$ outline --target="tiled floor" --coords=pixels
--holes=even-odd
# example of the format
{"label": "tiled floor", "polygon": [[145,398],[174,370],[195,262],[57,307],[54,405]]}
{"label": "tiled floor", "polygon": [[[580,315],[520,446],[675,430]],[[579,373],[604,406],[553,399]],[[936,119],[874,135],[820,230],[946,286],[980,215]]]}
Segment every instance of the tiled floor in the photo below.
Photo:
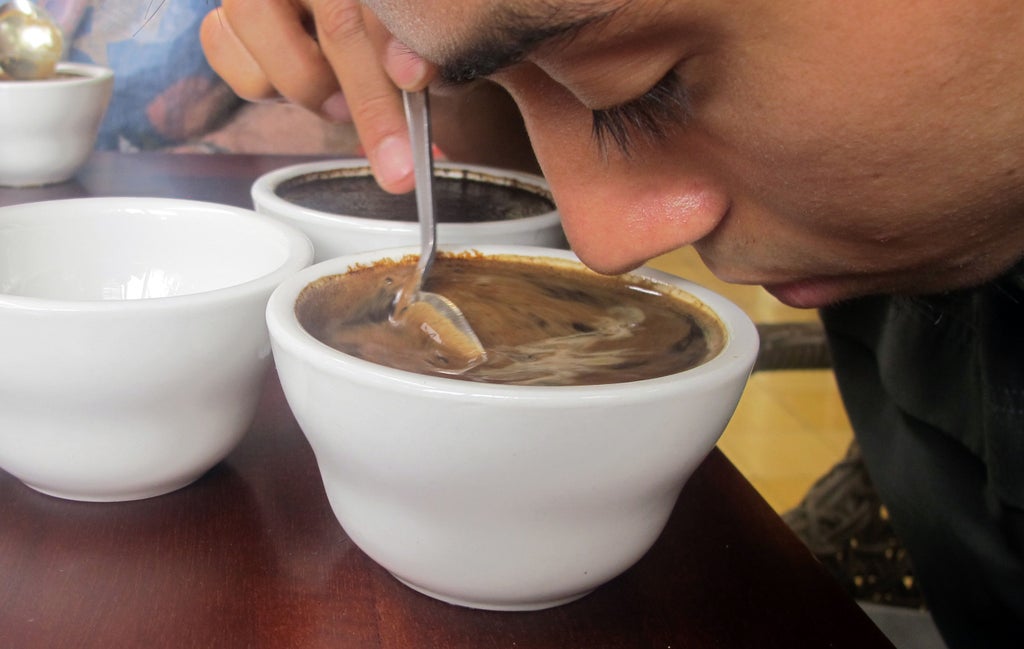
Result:
{"label": "tiled floor", "polygon": [[[756,372],[751,378],[734,416],[719,444],[722,450],[779,513],[797,504],[809,486],[843,456],[853,434],[840,401],[832,373],[826,370]],[[755,322],[770,323],[813,320],[817,318],[816,311],[794,309],[781,304],[759,287],[730,285],[720,281],[709,272],[691,249],[683,249],[658,258],[650,266],[687,278],[729,297],[748,313]]]}

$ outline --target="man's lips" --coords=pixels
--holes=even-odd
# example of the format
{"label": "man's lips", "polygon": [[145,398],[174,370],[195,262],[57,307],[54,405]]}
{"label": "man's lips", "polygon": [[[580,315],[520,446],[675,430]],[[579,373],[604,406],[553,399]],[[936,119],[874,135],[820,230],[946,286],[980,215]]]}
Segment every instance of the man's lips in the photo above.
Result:
{"label": "man's lips", "polygon": [[812,278],[786,282],[763,284],[764,289],[784,304],[797,308],[819,308],[853,296],[856,292],[845,282],[838,278]]}

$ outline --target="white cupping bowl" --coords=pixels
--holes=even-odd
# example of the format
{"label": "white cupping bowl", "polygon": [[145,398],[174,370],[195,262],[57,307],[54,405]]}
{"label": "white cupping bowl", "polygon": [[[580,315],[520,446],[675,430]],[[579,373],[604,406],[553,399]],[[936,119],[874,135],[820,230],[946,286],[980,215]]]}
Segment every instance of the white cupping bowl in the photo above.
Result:
{"label": "white cupping bowl", "polygon": [[[400,259],[415,248],[350,255],[313,265],[286,281],[272,294],[267,313],[276,366],[289,404],[314,451],[332,509],[347,534],[365,553],[409,586],[444,601],[477,608],[515,610],[546,608],[577,599],[624,571],[646,553],[661,532],[687,479],[715,445],[735,408],[758,352],[758,337],[754,325],[737,306],[709,290],[664,273],[642,268],[637,273],[682,289],[719,317],[727,334],[724,349],[707,363],[677,374],[635,382],[592,386],[549,387],[486,384],[414,374],[367,362],[332,349],[308,334],[295,315],[296,298],[310,282],[386,258]],[[473,246],[483,254],[506,254],[576,260],[569,251],[510,246]]]}
{"label": "white cupping bowl", "polygon": [[41,80],[0,80],[0,186],[33,186],[62,182],[72,177],[91,154],[113,91],[113,72],[108,68],[90,64],[63,62],[57,65],[57,77]]}
{"label": "white cupping bowl", "polygon": [[193,201],[151,198],[87,198],[0,207],[0,433],[0,467],[38,491],[70,499],[104,501],[139,499],[162,494],[189,484],[227,455],[238,443],[250,425],[271,358],[263,310],[274,287],[312,261],[312,246],[303,234],[250,210]]}
{"label": "white cupping bowl", "polygon": [[[321,161],[294,165],[268,172],[254,182],[251,193],[255,209],[302,230],[314,243],[316,262],[338,256],[372,250],[419,244],[420,237],[419,225],[415,220],[403,221],[370,217],[365,214],[338,210],[329,212],[304,206],[279,196],[278,189],[283,185],[326,177],[371,177],[369,162],[363,159]],[[553,208],[542,213],[504,220],[473,220],[471,216],[467,222],[445,222],[444,214],[438,214],[437,239],[440,244],[506,244],[548,247],[566,247],[559,213]],[[540,176],[490,167],[448,162],[436,162],[434,175],[441,179],[458,179],[465,177],[473,182],[518,188],[551,199],[547,182]],[[372,191],[383,194],[383,190],[375,187]]]}

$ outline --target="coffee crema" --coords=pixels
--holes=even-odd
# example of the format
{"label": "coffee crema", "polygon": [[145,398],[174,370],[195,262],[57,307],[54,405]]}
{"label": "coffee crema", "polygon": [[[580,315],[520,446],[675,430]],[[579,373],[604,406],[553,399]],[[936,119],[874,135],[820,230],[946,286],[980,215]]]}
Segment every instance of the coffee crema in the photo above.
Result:
{"label": "coffee crema", "polygon": [[455,375],[431,338],[412,328],[398,325],[389,320],[395,293],[413,272],[416,255],[355,268],[346,274],[323,277],[307,286],[297,298],[295,309],[300,324],[318,340],[338,350],[375,363],[414,372],[482,382],[530,385],[590,385],[636,381],[681,372],[706,362],[720,353],[726,339],[723,325],[702,303],[680,289],[633,275],[603,276],[569,260],[509,255],[441,254],[432,268],[425,289],[452,299],[462,309],[487,351],[487,362]]}
{"label": "coffee crema", "polygon": [[[436,214],[440,223],[489,222],[516,219],[552,212],[556,208],[548,192],[540,188],[508,178],[495,176],[470,170],[439,168],[435,169],[434,197]],[[275,188],[275,193],[281,198],[299,206],[328,213],[385,220],[413,222],[418,219],[414,193],[395,195],[383,191],[371,174],[369,167],[335,169],[305,174],[283,182]]]}

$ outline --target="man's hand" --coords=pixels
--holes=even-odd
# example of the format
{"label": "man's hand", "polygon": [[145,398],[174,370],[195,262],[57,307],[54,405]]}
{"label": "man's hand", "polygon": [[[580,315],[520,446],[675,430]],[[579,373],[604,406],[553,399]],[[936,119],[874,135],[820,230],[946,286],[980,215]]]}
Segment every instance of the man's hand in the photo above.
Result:
{"label": "man's hand", "polygon": [[285,98],[333,121],[353,120],[379,184],[387,191],[398,193],[410,191],[414,185],[411,151],[399,89],[421,90],[436,76],[434,68],[400,44],[358,0],[224,0],[221,7],[207,14],[201,28],[201,39],[205,54],[214,70],[243,98],[253,101]]}

